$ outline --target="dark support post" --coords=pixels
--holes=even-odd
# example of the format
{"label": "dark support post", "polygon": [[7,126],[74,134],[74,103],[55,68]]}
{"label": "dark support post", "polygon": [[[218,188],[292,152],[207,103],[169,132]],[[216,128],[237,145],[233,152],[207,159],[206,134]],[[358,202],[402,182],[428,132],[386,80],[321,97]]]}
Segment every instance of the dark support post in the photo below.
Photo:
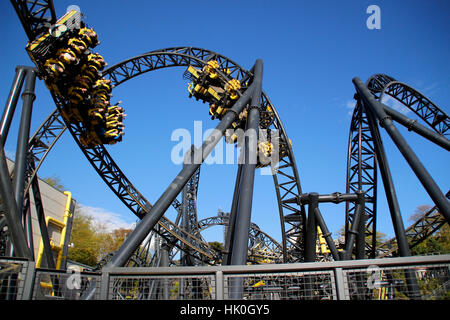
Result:
{"label": "dark support post", "polygon": [[0,121],[0,145],[3,147],[7,137],[9,130],[10,125],[12,120],[19,96],[22,88],[25,75],[25,68],[20,66],[16,67],[16,72],[14,80],[8,97],[2,117]]}
{"label": "dark support post", "polygon": [[[355,251],[355,255],[356,259],[364,259],[365,257],[366,225],[365,202],[365,200],[364,193],[358,193],[358,202],[361,203],[362,209],[361,211],[359,224],[357,226],[358,230],[356,236]],[[376,237],[375,233],[373,236]]]}
{"label": "dark support post", "polygon": [[[374,117],[378,119],[380,126],[384,127],[424,187],[443,215],[450,223],[450,204],[434,181],[415,154],[393,124],[391,119],[384,110],[382,104],[375,99],[359,78],[354,78],[353,82],[365,109],[375,143],[376,152],[390,210],[397,241],[400,256],[410,256],[409,245],[406,236],[397,200],[395,196],[395,191],[384,151],[378,129]],[[409,294],[412,299],[421,299],[420,290],[413,270],[405,270],[405,276]]]}
{"label": "dark support post", "polygon": [[381,138],[378,128],[371,110],[365,107],[367,118],[373,139],[377,160],[385,191],[387,201],[397,241],[400,256],[410,256],[409,246],[403,222],[394,184],[390,170],[387,158]]}
{"label": "dark support post", "polygon": [[[181,210],[182,214],[181,224],[183,229],[187,231],[189,233],[188,227],[189,228],[188,214],[187,191],[187,184],[183,187],[182,194],[182,206]],[[180,251],[180,258],[181,266],[186,266],[187,264],[187,255],[184,251]]]}
{"label": "dark support post", "polygon": [[319,196],[317,193],[310,193],[309,196],[308,214],[307,223],[306,237],[305,242],[305,262],[315,262],[316,252],[317,227],[315,210],[318,206],[318,202]]}
{"label": "dark support post", "polygon": [[224,246],[223,265],[231,265],[231,260],[232,252],[236,221],[238,204],[239,202],[239,196],[240,184],[242,172],[242,164],[238,164],[238,168],[236,177],[235,186],[230,214],[228,221],[228,225],[225,242]]}
{"label": "dark support post", "polygon": [[3,147],[2,145],[0,148],[0,196],[2,199],[6,218],[11,239],[14,246],[14,251],[16,256],[31,259],[31,253],[28,246],[25,233],[21,223],[21,220],[17,208],[10,178]]}
{"label": "dark support post", "polygon": [[[161,246],[161,267],[169,267],[169,255],[170,247],[167,243],[163,243]],[[169,284],[169,280],[165,276],[162,281],[162,296],[163,300],[169,300],[170,298]]]}
{"label": "dark support post", "polygon": [[418,178],[426,190],[429,195],[446,219],[449,224],[450,222],[450,204],[440,189],[406,141],[398,131],[391,119],[384,110],[382,105],[372,95],[359,78],[354,78],[353,81],[360,97],[363,101],[375,114],[379,121],[381,126],[385,129],[400,151]]}
{"label": "dark support post", "polygon": [[16,152],[15,165],[13,183],[15,198],[19,217],[21,217],[23,213],[24,192],[25,180],[25,176],[27,160],[28,143],[30,130],[31,119],[33,103],[35,96],[34,92],[37,73],[36,69],[32,68],[26,68],[26,78],[25,89],[22,94],[23,103],[18,138]]}
{"label": "dark support post", "polygon": [[25,202],[23,210],[24,215],[23,216],[23,221],[22,223],[24,227],[24,231],[26,232],[27,241],[31,256],[32,261],[35,261],[34,251],[33,234],[32,223],[31,210],[30,205],[31,207],[30,193],[27,193],[24,200]]}
{"label": "dark support post", "polygon": [[339,255],[339,253],[333,240],[331,236],[331,233],[328,228],[318,206],[314,211],[317,224],[321,229],[324,237],[330,250],[334,260],[336,261],[340,260]]}
{"label": "dark support post", "polygon": [[[309,193],[308,196],[309,199],[308,210],[307,224],[305,242],[305,262],[314,262],[316,259],[316,251],[317,229],[316,214],[315,212],[318,207],[318,203],[319,195],[316,193]],[[312,275],[307,275],[304,279],[305,291],[305,295],[307,299],[313,299],[314,295],[314,286],[313,279],[311,279]]]}
{"label": "dark support post", "polygon": [[256,167],[257,157],[257,149],[260,115],[259,110],[261,102],[261,96],[263,64],[262,60],[258,59],[255,64],[254,69],[254,76],[252,85],[255,86],[252,96],[247,118],[247,124],[244,147],[244,162],[240,184],[238,210],[235,228],[231,264],[234,265],[245,265],[247,261],[248,249],[248,240],[251,216],[252,202],[253,198],[254,176]]}
{"label": "dark support post", "polygon": [[130,257],[157,223],[190,178],[224,135],[225,130],[229,128],[238,115],[244,108],[250,99],[254,87],[251,85],[238,100],[231,109],[229,109],[216,128],[202,145],[202,152],[195,152],[195,160],[193,164],[186,165],[175,178],[154,205],[139,223],[134,230],[127,238],[118,251],[116,251],[111,260],[106,267],[123,267]]}
{"label": "dark support post", "polygon": [[[32,190],[34,198],[35,205],[37,218],[39,225],[44,252],[45,259],[46,265],[42,264],[42,262],[40,267],[46,267],[50,269],[56,269],[56,265],[51,248],[50,240],[48,231],[45,219],[45,215],[43,206],[41,196],[40,190],[38,182],[38,178],[34,175],[31,185]],[[44,261],[44,259],[40,260]]]}
{"label": "dark support post", "polygon": [[[257,159],[257,146],[259,129],[260,115],[259,110],[261,102],[263,62],[259,58],[254,65],[254,75],[252,85],[254,89],[252,93],[251,104],[248,111],[246,133],[244,137],[244,150],[242,170],[239,185],[239,194],[238,198],[236,220],[234,225],[231,258],[231,265],[245,265],[248,257],[248,240],[251,217],[252,202],[253,198],[254,177]],[[242,299],[243,278],[231,278],[231,290],[230,295],[231,299]]]}
{"label": "dark support post", "polygon": [[362,215],[365,209],[365,202],[364,193],[359,191],[358,193],[358,199],[356,203],[354,216],[349,232],[348,230],[349,235],[346,243],[345,250],[343,254],[343,260],[350,260],[351,258],[354,244],[360,225]]}
{"label": "dark support post", "polygon": [[450,141],[446,137],[431,130],[416,121],[411,119],[407,117],[401,113],[383,104],[382,103],[383,108],[387,115],[391,117],[394,120],[406,127],[409,131],[413,131],[418,134],[432,142],[442,147],[448,151],[450,151]]}

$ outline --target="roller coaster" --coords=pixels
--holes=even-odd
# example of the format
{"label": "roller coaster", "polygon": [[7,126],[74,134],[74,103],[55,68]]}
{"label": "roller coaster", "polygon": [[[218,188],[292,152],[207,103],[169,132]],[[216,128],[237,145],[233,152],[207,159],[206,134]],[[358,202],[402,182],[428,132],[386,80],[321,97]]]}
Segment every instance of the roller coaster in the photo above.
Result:
{"label": "roller coaster", "polygon": [[[248,70],[219,53],[196,47],[174,47],[151,51],[123,61],[109,67],[101,55],[92,51],[101,37],[83,21],[80,11],[72,10],[58,20],[51,0],[10,0],[29,39],[26,49],[35,67],[18,67],[0,124],[1,146],[0,150],[2,255],[32,259],[22,220],[29,204],[24,202],[25,194],[32,192],[38,198],[37,173],[47,155],[64,132],[68,130],[83,154],[108,187],[140,221],[118,251],[110,254],[99,263],[97,269],[128,266],[213,265],[233,265],[337,261],[395,256],[408,257],[412,247],[422,242],[450,220],[450,193],[443,193],[396,127],[397,123],[446,150],[450,151],[450,120],[448,115],[422,94],[406,84],[384,74],[375,74],[364,83],[358,78],[354,78],[355,106],[350,126],[348,145],[346,191],[329,194],[305,193],[302,189],[291,142],[274,105],[262,88],[263,63],[260,59]],[[187,96],[209,105],[209,116],[219,121],[215,131],[205,140],[201,148],[192,147],[186,155],[182,170],[155,203],[151,204],[125,175],[106,148],[120,148],[125,120],[124,107],[110,101],[115,87],[149,72],[173,67],[184,68],[183,77],[189,81]],[[241,149],[242,163],[238,164],[235,187],[230,212],[198,221],[196,204],[201,164],[221,138]],[[404,227],[386,154],[380,134],[380,126],[387,132],[433,201],[435,206],[409,228]],[[272,172],[281,229],[280,244],[251,221],[254,174],[256,168],[269,168]],[[57,107],[31,136],[30,124],[36,78],[43,79]],[[8,172],[3,148],[18,99],[24,83],[22,115],[19,130],[18,155],[12,177]],[[379,169],[396,237],[385,244],[377,244],[377,179]],[[345,203],[345,241],[339,244],[333,239],[320,210],[320,203]],[[225,226],[224,248],[220,250],[211,246],[202,236],[202,231],[214,225]],[[418,120],[411,119],[382,103],[384,96],[391,97],[413,112]],[[256,132],[255,149],[250,142],[251,138],[233,134],[239,130]],[[178,213],[174,222],[163,215],[171,205]],[[407,286],[412,293],[417,284],[410,280]],[[10,252],[8,242],[13,244],[14,252]],[[251,161],[252,154],[257,154],[256,161]],[[176,261],[179,252],[182,258]]]}

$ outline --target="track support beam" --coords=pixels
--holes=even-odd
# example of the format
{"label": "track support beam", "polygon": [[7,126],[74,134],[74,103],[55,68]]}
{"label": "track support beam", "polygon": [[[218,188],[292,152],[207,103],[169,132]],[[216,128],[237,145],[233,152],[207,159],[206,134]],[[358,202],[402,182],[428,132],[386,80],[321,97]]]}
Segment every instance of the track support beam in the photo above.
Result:
{"label": "track support beam", "polygon": [[207,138],[201,147],[201,153],[198,149],[194,154],[195,161],[191,164],[185,165],[179,173],[150,210],[136,227],[134,231],[130,234],[119,249],[113,256],[111,260],[105,267],[120,267],[124,266],[132,254],[139,246],[148,234],[154,227],[177,196],[190,178],[199,167],[204,160],[212,151],[215,146],[223,136],[225,132],[250,100],[254,87],[252,84],[238,100],[231,109],[230,108],[211,135]]}
{"label": "track support beam", "polygon": [[434,180],[425,168],[421,162],[392,122],[391,117],[388,116],[380,102],[379,103],[359,78],[355,77],[353,80],[354,85],[365,106],[371,109],[377,118],[380,124],[387,132],[410,166],[429,195],[446,219],[449,224],[450,222],[450,204]]}

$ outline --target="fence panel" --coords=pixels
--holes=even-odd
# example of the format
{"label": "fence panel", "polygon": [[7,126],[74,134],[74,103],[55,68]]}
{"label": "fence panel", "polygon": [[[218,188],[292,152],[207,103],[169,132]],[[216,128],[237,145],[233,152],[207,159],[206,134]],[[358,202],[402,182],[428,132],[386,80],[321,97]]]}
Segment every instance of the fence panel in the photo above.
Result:
{"label": "fence panel", "polygon": [[[417,265],[413,266],[381,267],[373,266],[366,268],[344,270],[344,279],[346,298],[353,300],[405,300],[415,298],[419,298],[423,300],[437,300],[450,299],[450,273],[448,264],[440,264],[436,265]],[[417,285],[419,293],[413,292],[408,286],[408,279]]]}
{"label": "fence panel", "polygon": [[25,260],[11,258],[6,258],[4,259],[0,259],[0,300],[18,300],[22,299],[24,291],[25,283],[28,274],[29,262]]}
{"label": "fence panel", "polygon": [[90,289],[95,289],[93,300],[98,300],[100,294],[101,274],[84,272],[75,272],[71,270],[67,272],[63,271],[36,269],[33,295],[33,300],[80,300],[83,294]]}
{"label": "fence panel", "polygon": [[214,275],[183,275],[161,274],[156,275],[142,274],[124,275],[111,274],[109,277],[109,291],[108,300],[127,300],[131,299],[136,300],[209,300],[216,299],[216,284]]}
{"label": "fence panel", "polygon": [[307,271],[303,272],[276,272],[257,274],[240,274],[224,275],[224,299],[236,299],[234,293],[238,292],[242,294],[242,298],[248,300],[302,300],[306,299],[311,300],[336,300],[337,296],[334,275],[332,271]]}

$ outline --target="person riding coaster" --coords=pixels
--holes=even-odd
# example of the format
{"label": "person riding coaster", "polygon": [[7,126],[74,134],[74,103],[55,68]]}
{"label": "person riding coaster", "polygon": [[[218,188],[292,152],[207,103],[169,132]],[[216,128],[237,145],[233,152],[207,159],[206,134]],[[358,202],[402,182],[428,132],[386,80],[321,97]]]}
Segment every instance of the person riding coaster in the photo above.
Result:
{"label": "person riding coaster", "polygon": [[57,56],[59,61],[60,61],[66,66],[73,65],[71,64],[76,64],[79,62],[79,58],[77,56],[71,49],[65,48],[60,48],[57,52]]}
{"label": "person riding coaster", "polygon": [[107,95],[111,94],[113,86],[111,84],[111,80],[107,80],[103,78],[96,81],[93,87],[93,93],[96,94],[102,94]]}
{"label": "person riding coaster", "polygon": [[47,59],[44,65],[46,72],[50,79],[51,80],[55,80],[63,73],[65,69],[65,65],[60,61],[56,59],[50,58],[51,59]]}
{"label": "person riding coaster", "polygon": [[96,53],[92,53],[87,56],[87,64],[89,65],[93,65],[100,71],[107,65],[104,59],[100,54]]}
{"label": "person riding coaster", "polygon": [[89,86],[85,84],[81,84],[80,86],[73,86],[69,88],[68,93],[71,102],[76,105],[77,104],[88,98],[88,92]]}
{"label": "person riding coaster", "polygon": [[81,68],[81,75],[89,78],[91,83],[94,83],[99,76],[99,72],[98,68],[95,67],[97,66],[90,64],[84,64]]}
{"label": "person riding coaster", "polygon": [[89,47],[93,48],[99,44],[98,38],[97,37],[97,33],[92,29],[86,28],[87,27],[80,29],[80,31],[78,33],[79,39],[86,43]]}
{"label": "person riding coaster", "polygon": [[97,108],[93,107],[95,108],[90,108],[88,111],[88,115],[90,123],[94,125],[99,124],[104,122],[104,108]]}
{"label": "person riding coaster", "polygon": [[77,38],[71,38],[70,40],[69,38],[68,45],[71,50],[72,50],[79,56],[86,52],[87,48],[87,46],[85,42]]}

